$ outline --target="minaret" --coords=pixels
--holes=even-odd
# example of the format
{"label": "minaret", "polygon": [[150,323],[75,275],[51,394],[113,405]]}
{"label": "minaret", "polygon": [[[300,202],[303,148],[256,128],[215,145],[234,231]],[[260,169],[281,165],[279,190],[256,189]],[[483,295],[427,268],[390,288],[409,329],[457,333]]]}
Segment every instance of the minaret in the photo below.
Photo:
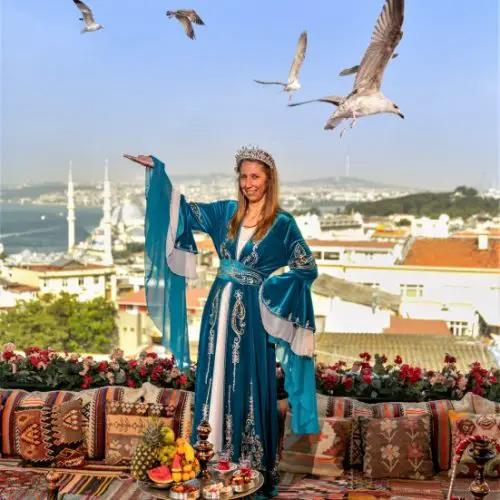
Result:
{"label": "minaret", "polygon": [[72,162],[70,159],[69,164],[68,186],[67,191],[67,203],[68,239],[68,253],[70,253],[74,250],[75,242],[75,215],[74,194],[74,190],[72,176]]}
{"label": "minaret", "polygon": [[103,196],[104,200],[103,205],[103,218],[102,222],[104,234],[104,260],[107,265],[113,265],[112,248],[111,219],[111,192],[108,173],[108,158],[105,161],[105,178],[103,186]]}

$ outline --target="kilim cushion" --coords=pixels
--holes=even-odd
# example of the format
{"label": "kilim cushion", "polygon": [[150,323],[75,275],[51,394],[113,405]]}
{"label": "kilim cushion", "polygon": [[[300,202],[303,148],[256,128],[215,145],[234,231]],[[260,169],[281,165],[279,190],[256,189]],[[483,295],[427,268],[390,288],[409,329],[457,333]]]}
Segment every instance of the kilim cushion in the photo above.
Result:
{"label": "kilim cushion", "polygon": [[319,434],[296,435],[291,430],[291,413],[286,416],[284,447],[279,467],[281,471],[296,473],[305,473],[323,476],[332,476],[337,477],[343,474],[343,464],[345,457],[346,445],[349,441],[351,431],[352,419],[319,417],[320,430]]}
{"label": "kilim cushion", "polygon": [[[454,450],[462,440],[471,435],[478,434],[492,438],[500,443],[500,414],[478,414],[455,411],[451,409],[448,413],[451,425],[452,439],[452,449]],[[473,459],[469,454],[470,446],[463,455],[457,467],[457,475],[468,476],[474,476],[477,467]],[[495,458],[487,463],[485,467],[485,474],[490,477],[500,477],[500,453]]]}
{"label": "kilim cushion", "polygon": [[427,479],[432,477],[434,472],[433,468],[430,435],[430,415],[420,416],[376,419],[372,418],[360,418],[364,450],[363,472],[369,477],[376,478]]}
{"label": "kilim cushion", "polygon": [[353,418],[353,428],[350,442],[347,447],[345,467],[350,468],[362,468],[362,447],[360,426],[358,421],[360,417],[386,418],[392,418],[423,414],[429,414],[431,418],[431,430],[432,448],[434,465],[437,471],[447,471],[451,465],[451,434],[448,413],[448,409],[455,409],[459,411],[473,411],[471,394],[467,394],[462,400],[458,401],[441,400],[418,403],[387,403],[367,404],[351,398],[326,396],[317,394],[319,416]]}
{"label": "kilim cushion", "polygon": [[18,433],[15,417],[15,410],[20,401],[28,395],[28,392],[21,390],[13,389],[15,390],[2,390],[0,393],[0,399],[1,407],[0,411],[1,421],[1,435],[2,453],[7,456],[19,456]]}
{"label": "kilim cushion", "polygon": [[[472,395],[473,407],[473,413],[478,414],[500,414],[500,402],[491,401],[487,399],[474,394]],[[468,411],[466,410],[460,410],[463,411]]]}
{"label": "kilim cushion", "polygon": [[53,406],[48,405],[42,400],[34,398],[25,398],[17,408],[15,414],[16,423],[19,434],[19,443],[21,458],[35,465],[54,465],[58,467],[80,467],[85,459],[85,449],[83,445],[82,412],[81,400],[77,399]]}

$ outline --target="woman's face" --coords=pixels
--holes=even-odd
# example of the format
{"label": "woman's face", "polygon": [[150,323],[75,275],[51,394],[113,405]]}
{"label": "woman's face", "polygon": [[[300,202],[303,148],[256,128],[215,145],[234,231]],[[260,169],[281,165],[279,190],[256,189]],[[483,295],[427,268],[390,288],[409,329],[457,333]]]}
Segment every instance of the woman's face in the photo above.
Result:
{"label": "woman's face", "polygon": [[246,160],[241,163],[239,171],[239,185],[242,192],[251,204],[260,201],[266,193],[268,184],[268,180],[265,168],[258,162]]}

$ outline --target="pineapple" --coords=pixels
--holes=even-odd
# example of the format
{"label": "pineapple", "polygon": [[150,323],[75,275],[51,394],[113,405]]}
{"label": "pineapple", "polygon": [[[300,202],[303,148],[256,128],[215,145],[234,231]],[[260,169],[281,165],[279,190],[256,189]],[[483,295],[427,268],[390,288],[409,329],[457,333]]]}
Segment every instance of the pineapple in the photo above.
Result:
{"label": "pineapple", "polygon": [[143,442],[136,447],[131,463],[131,475],[137,480],[143,481],[148,479],[147,471],[159,465],[159,457],[158,455],[159,449],[163,444],[163,439],[162,430],[163,426],[162,422],[156,419],[152,419],[148,424],[143,435]]}

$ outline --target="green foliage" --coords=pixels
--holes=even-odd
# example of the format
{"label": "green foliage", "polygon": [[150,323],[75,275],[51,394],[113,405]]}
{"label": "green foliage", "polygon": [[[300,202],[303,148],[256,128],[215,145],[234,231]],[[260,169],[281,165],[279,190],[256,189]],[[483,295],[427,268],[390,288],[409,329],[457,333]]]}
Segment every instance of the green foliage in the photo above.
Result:
{"label": "green foliage", "polygon": [[409,219],[403,218],[396,223],[396,226],[401,227],[407,227],[412,225],[412,223]]}
{"label": "green foliage", "polygon": [[82,352],[105,353],[117,342],[117,329],[115,321],[116,310],[113,305],[102,298],[98,298],[85,302],[78,301],[75,295],[63,293],[58,297],[46,293],[39,300],[29,301],[20,301],[15,308],[0,316],[0,344],[13,341],[20,349],[35,345],[48,346],[58,350],[78,351]]}
{"label": "green foliage", "polygon": [[427,192],[408,195],[398,198],[386,199],[373,202],[366,202],[350,204],[346,207],[346,212],[355,211],[368,216],[388,216],[397,213],[404,213],[419,216],[424,216],[436,218],[445,213],[452,217],[460,217],[467,218],[473,215],[482,214],[488,214],[495,215],[499,213],[499,203],[495,199],[478,197],[476,189],[460,186],[453,192],[431,193]]}

